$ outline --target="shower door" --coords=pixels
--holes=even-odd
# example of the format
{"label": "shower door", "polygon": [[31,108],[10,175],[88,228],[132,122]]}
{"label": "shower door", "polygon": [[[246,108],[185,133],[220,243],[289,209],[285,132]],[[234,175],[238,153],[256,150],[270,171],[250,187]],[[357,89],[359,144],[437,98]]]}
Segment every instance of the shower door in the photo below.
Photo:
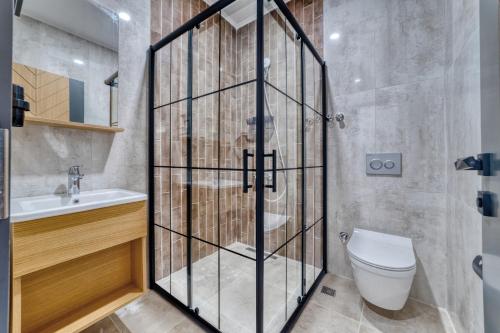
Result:
{"label": "shower door", "polygon": [[323,115],[323,64],[321,59],[317,59],[304,38],[298,38],[304,34],[279,7],[263,16],[263,37],[264,96],[263,100],[264,126],[264,212],[263,216],[264,248],[264,315],[263,322],[264,332],[280,332],[294,315],[297,309],[324,270],[323,253],[323,217],[324,207],[323,176],[325,163],[323,151],[325,117]]}
{"label": "shower door", "polygon": [[[321,59],[282,1],[224,0],[216,3],[153,46],[150,51],[150,135],[150,261],[150,284],[153,289],[192,315],[209,330],[228,332],[280,332],[293,322],[325,268],[324,224],[325,128],[323,85],[324,67]],[[224,18],[242,6],[251,12],[252,19],[238,25]]]}
{"label": "shower door", "polygon": [[[256,217],[255,208],[258,191],[255,186],[256,132],[256,72],[255,67],[256,23],[252,22],[237,30],[221,16],[219,10],[211,10],[194,25],[171,38],[155,51],[151,72],[154,76],[150,93],[154,92],[150,128],[154,128],[151,156],[155,156],[150,171],[150,188],[154,189],[152,213],[154,218],[151,232],[154,236],[151,260],[151,287],[184,309],[189,309],[207,328],[227,332],[256,331]],[[223,10],[229,10],[240,1],[236,1]]]}

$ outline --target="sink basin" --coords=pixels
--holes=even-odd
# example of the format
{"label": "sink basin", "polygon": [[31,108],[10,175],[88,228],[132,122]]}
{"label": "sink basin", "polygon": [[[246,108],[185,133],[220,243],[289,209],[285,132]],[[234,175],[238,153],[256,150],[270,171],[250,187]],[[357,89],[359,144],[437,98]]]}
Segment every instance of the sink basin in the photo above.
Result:
{"label": "sink basin", "polygon": [[147,200],[146,194],[120,189],[106,189],[104,190],[82,191],[78,197],[79,200],[76,204],[72,199],[65,195],[49,195],[30,197],[16,198],[11,200],[11,223],[19,222],[72,213],[101,208],[122,204]]}

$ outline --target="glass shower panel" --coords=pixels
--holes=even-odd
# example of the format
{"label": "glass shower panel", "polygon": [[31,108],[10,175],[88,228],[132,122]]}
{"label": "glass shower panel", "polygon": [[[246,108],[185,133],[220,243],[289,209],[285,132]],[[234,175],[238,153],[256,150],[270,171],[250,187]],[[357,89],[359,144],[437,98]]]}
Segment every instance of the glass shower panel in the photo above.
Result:
{"label": "glass shower panel", "polygon": [[[287,11],[281,12],[272,1],[264,1],[263,34],[263,68],[256,68],[257,40],[256,1],[237,0],[164,46],[154,51],[155,79],[152,83],[154,106],[150,111],[155,123],[151,144],[154,151],[153,187],[154,201],[154,231],[153,290],[165,290],[214,327],[224,332],[280,332],[323,269],[323,172],[322,65],[308,48],[291,23]],[[263,132],[264,170],[256,170],[257,114],[262,111],[264,125]],[[257,70],[264,70],[264,93],[261,110],[257,104]],[[233,13],[240,5],[253,8],[251,15],[235,20]],[[264,259],[263,290],[258,290],[256,265]],[[263,224],[263,242],[257,243],[256,228],[258,222]],[[255,188],[256,174],[263,175],[266,188]],[[263,308],[257,308],[257,294],[263,295]],[[258,199],[264,201],[263,212],[256,205]],[[264,258],[255,258],[258,250],[264,250]],[[263,327],[255,327],[259,319],[263,319]],[[264,221],[256,221],[262,212]]]}
{"label": "glass shower panel", "polygon": [[286,107],[286,126],[287,130],[286,139],[286,149],[284,149],[283,153],[285,157],[286,167],[290,169],[302,168],[302,106],[291,98],[287,96]]}
{"label": "glass shower panel", "polygon": [[318,168],[313,168],[314,172],[313,180],[314,184],[314,223],[316,223],[323,218],[323,167],[316,167]]}
{"label": "glass shower panel", "polygon": [[314,274],[315,278],[317,278],[320,274],[323,269],[323,221],[319,221],[319,222],[315,224],[314,229]]}
{"label": "glass shower panel", "polygon": [[315,241],[314,232],[314,226],[311,226],[306,232],[305,243],[306,250],[305,265],[305,279],[306,293],[311,288],[315,280],[315,269],[314,262],[315,256],[314,252],[315,248],[314,241]]}
{"label": "glass shower panel", "polygon": [[156,109],[154,114],[155,120],[154,145],[155,145],[154,166],[170,166],[171,161],[170,156],[170,150],[171,148],[170,143],[171,125],[170,127],[171,115],[171,109],[170,104]]}
{"label": "glass shower panel", "polygon": [[281,251],[267,258],[264,262],[264,332],[274,333],[278,333],[286,322],[286,305],[287,289],[286,280],[287,260],[285,255],[286,247],[283,247]]}
{"label": "glass shower panel", "polygon": [[187,238],[155,225],[155,240],[161,244],[155,243],[155,281],[159,286],[187,306]]}
{"label": "glass shower panel", "polygon": [[296,101],[301,101],[301,41],[296,38],[297,34],[295,30],[287,20],[286,23],[286,32],[285,36],[286,52],[286,75],[287,87],[286,91],[288,96]]}
{"label": "glass shower panel", "polygon": [[317,167],[322,166],[323,162],[322,157],[322,115],[318,113],[312,109],[306,106],[305,115],[305,145],[306,163],[306,167]]}
{"label": "glass shower panel", "polygon": [[[227,250],[220,248],[220,330],[223,332],[256,332],[256,264],[255,260],[240,254],[236,254]],[[211,305],[216,306],[215,300]]]}
{"label": "glass shower panel", "polygon": [[188,46],[188,33],[184,33],[184,34],[172,41],[170,45],[171,49],[170,84],[170,102],[173,103],[187,98],[188,92],[188,54],[189,47]]}
{"label": "glass shower panel", "polygon": [[171,93],[170,89],[171,85],[171,78],[170,74],[171,66],[171,45],[167,45],[155,53],[155,91],[154,89],[155,97],[155,107],[169,104],[171,101],[170,97]]}
{"label": "glass shower panel", "polygon": [[[219,168],[224,169],[235,169],[243,171],[244,165],[244,150],[247,149],[249,154],[255,153],[256,120],[255,113],[256,108],[255,99],[255,83],[252,82],[233,88],[225,90],[220,93],[220,112],[219,116],[220,120],[219,157]],[[255,169],[254,163],[255,157],[249,155],[246,159],[250,170]],[[252,179],[249,183],[254,183]]]}
{"label": "glass shower panel", "polygon": [[187,101],[180,101],[182,102],[177,102],[170,105],[170,120],[169,120],[171,127],[170,137],[165,140],[170,142],[170,166],[187,168],[188,142],[188,122]]}
{"label": "glass shower panel", "polygon": [[[171,232],[171,272],[170,276],[164,279],[165,284],[170,282],[170,293],[184,304],[188,304],[187,294],[188,286],[188,274],[187,270],[188,260],[187,254],[188,238],[182,235]],[[159,281],[158,284],[163,285]]]}
{"label": "glass shower panel", "polygon": [[314,102],[311,106],[312,108],[320,114],[323,114],[322,97],[323,97],[322,92],[322,66],[315,58],[314,61]]}
{"label": "glass shower panel", "polygon": [[[255,259],[255,193],[251,188],[247,193],[243,193],[242,189],[243,179],[243,172],[239,171],[220,171],[219,188],[219,222],[220,238],[219,245],[231,251],[245,255],[251,258]],[[254,172],[249,172],[249,179],[253,179]]]}
{"label": "glass shower panel", "polygon": [[236,252],[243,253],[251,257],[255,258],[255,198],[256,194],[254,185],[255,179],[255,141],[256,137],[255,98],[255,83],[253,82],[225,90],[220,93],[220,113],[219,166],[220,170],[219,179],[220,206],[219,219],[221,233],[220,245]]}
{"label": "glass shower panel", "polygon": [[218,244],[219,227],[218,216],[219,199],[218,180],[218,171],[202,169],[194,169],[192,172],[192,200],[191,204],[192,236],[212,244]]}
{"label": "glass shower panel", "polygon": [[286,244],[286,287],[287,291],[286,300],[286,316],[288,320],[298,306],[298,298],[302,296],[302,233],[299,233]]}
{"label": "glass shower panel", "polygon": [[[163,228],[158,226],[154,226],[155,248],[155,270],[154,274],[155,278],[155,281],[160,281],[170,276],[171,266],[170,261],[171,257],[170,234],[171,232]],[[164,285],[164,289],[170,293],[170,283]]]}
{"label": "glass shower panel", "polygon": [[206,96],[193,99],[192,104],[192,165],[195,168],[218,168],[219,138],[219,94],[215,93]]}
{"label": "glass shower panel", "polygon": [[[220,65],[221,77],[220,88],[227,88],[246,82],[256,80],[256,1],[241,0],[237,0],[222,10],[222,17],[229,17],[240,9],[245,7],[246,16],[231,23],[224,19],[221,20],[221,35],[220,52],[221,58]],[[255,100],[255,93],[253,97]]]}
{"label": "glass shower panel", "polygon": [[[171,178],[170,176],[171,193],[170,198],[170,216],[168,229],[187,237],[187,226],[189,222],[187,214],[188,212],[187,179],[187,169],[182,169],[173,168],[170,170]],[[162,215],[167,213],[167,211],[162,211]]]}
{"label": "glass shower panel", "polygon": [[312,53],[306,45],[304,45],[304,67],[305,65],[304,72],[304,88],[305,92],[304,101],[307,106],[314,109],[315,76],[314,69],[314,65],[316,61]]}
{"label": "glass shower panel", "polygon": [[156,189],[155,194],[155,224],[167,228],[171,229],[171,170],[168,168],[155,168],[155,172],[157,175],[155,178],[155,185]]}
{"label": "glass shower panel", "polygon": [[[192,94],[193,98],[215,92],[219,90],[219,74],[220,70],[219,59],[219,53],[220,47],[219,42],[221,18],[217,13],[201,23],[198,28],[193,29],[192,53],[193,59],[193,69]],[[197,133],[194,129],[192,133]]]}
{"label": "glass shower panel", "polygon": [[286,79],[286,44],[285,29],[286,21],[280,10],[273,10],[264,16],[264,76],[266,82],[284,93],[286,92]]}
{"label": "glass shower panel", "polygon": [[195,239],[192,239],[192,285],[193,309],[198,309],[198,314],[217,328],[219,324],[219,255],[217,247],[206,242]]}
{"label": "glass shower panel", "polygon": [[286,231],[287,237],[286,236],[287,241],[288,241],[297,235],[302,229],[302,172],[301,168],[296,170],[289,170],[286,172],[287,180],[287,186],[286,201],[287,209],[286,213],[287,217]]}
{"label": "glass shower panel", "polygon": [[[272,252],[283,246],[286,241],[286,224],[288,223],[287,208],[287,182],[286,163],[288,147],[287,146],[287,109],[286,96],[271,86],[266,84],[265,87],[265,97],[266,101],[265,110],[265,152],[274,156],[268,156],[265,161],[265,180],[266,186],[273,186],[275,182],[275,189],[271,188],[266,188],[264,192],[264,227],[265,251]],[[275,173],[273,170],[274,166],[276,169]]]}

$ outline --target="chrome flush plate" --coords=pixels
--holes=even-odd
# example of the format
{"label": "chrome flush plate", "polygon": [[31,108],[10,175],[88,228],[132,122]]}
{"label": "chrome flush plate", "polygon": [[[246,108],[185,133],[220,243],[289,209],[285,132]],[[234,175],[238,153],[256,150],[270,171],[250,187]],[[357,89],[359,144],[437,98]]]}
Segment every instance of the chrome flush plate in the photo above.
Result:
{"label": "chrome flush plate", "polygon": [[386,175],[401,176],[402,172],[401,162],[402,158],[402,153],[377,153],[375,154],[366,154],[366,175]]}

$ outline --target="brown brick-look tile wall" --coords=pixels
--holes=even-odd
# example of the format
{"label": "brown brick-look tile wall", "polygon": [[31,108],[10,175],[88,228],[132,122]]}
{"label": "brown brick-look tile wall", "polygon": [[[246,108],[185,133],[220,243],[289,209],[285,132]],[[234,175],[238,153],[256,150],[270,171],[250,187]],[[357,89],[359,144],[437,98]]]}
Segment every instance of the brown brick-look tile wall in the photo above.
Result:
{"label": "brown brick-look tile wall", "polygon": [[[254,145],[246,120],[255,115],[255,84],[249,84],[220,93],[220,125],[217,121],[219,98],[217,94],[197,99],[193,102],[193,165],[201,167],[214,167],[241,168],[241,153],[244,148],[254,149]],[[193,34],[193,95],[198,96],[226,87],[255,78],[255,21],[237,30],[225,20],[216,15],[203,23]],[[208,170],[193,171],[193,200],[192,212],[194,236],[216,243],[219,235],[221,246],[227,246],[237,241],[253,246],[255,237],[254,192],[243,195],[241,189],[241,172],[220,172],[221,183],[227,184],[217,192],[217,172]],[[299,49],[293,42],[293,34],[288,27],[286,33],[282,35],[284,20],[272,13],[266,16],[266,46],[273,65],[269,74],[269,81],[296,99],[300,99],[300,86],[295,83],[300,80]],[[186,166],[186,121],[185,102],[159,108],[156,115],[155,142],[155,164],[166,166]],[[186,226],[186,205],[185,170],[164,168],[155,171],[156,210],[155,215],[156,223],[185,234]],[[157,53],[157,63],[155,101],[158,106],[186,97],[187,63],[187,33]],[[301,174],[297,172],[289,174],[286,179],[288,188],[287,195],[278,200],[286,181],[282,173],[278,175],[278,194],[270,194],[266,206],[267,213],[288,214],[288,238],[283,226],[266,234],[266,250],[271,251],[291,237],[300,226],[295,216],[299,217],[301,204],[300,191]],[[153,44],[208,6],[201,0],[151,0],[151,39]],[[296,104],[278,93],[269,92],[269,102],[276,116],[277,130],[287,166],[297,165],[300,155],[300,132],[299,113],[289,114]],[[186,241],[183,237],[163,231],[156,226],[156,278],[160,279],[181,268],[186,264]],[[292,0],[287,4],[322,55],[322,0]],[[194,261],[212,253],[216,249],[201,242],[194,242],[193,253]],[[300,254],[292,244],[301,245],[292,241],[287,252],[294,258]],[[277,148],[276,133],[267,144],[269,149]]]}

